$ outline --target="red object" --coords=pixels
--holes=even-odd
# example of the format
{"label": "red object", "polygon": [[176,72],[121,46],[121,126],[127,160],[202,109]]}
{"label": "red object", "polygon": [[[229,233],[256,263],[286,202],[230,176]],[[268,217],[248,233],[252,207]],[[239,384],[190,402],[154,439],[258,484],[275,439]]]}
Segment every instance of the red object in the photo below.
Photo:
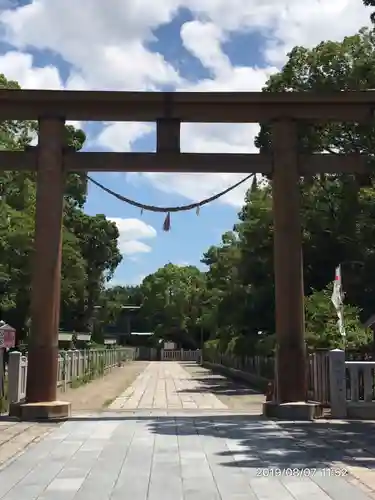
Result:
{"label": "red object", "polygon": [[269,382],[267,387],[266,394],[266,401],[271,401],[273,400],[274,392],[274,384],[273,382]]}
{"label": "red object", "polygon": [[16,334],[16,330],[9,325],[3,325],[0,329],[0,348],[11,348],[15,346]]}

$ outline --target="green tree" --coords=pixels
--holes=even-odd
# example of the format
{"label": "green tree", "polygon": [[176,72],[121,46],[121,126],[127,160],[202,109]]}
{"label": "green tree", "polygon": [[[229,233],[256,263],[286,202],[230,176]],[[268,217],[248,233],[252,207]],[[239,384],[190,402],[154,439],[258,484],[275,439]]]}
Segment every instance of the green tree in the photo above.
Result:
{"label": "green tree", "polygon": [[372,340],[372,333],[369,329],[365,329],[358,320],[360,311],[356,306],[346,305],[344,309],[344,319],[346,334],[345,338],[342,337],[339,331],[337,323],[337,315],[331,300],[332,290],[332,286],[329,286],[323,290],[312,293],[306,300],[305,308],[306,312],[306,339],[307,343],[310,348],[327,348],[331,349],[336,348],[343,348],[356,350],[364,346],[368,346]]}
{"label": "green tree", "polygon": [[[374,174],[368,175],[318,175],[313,178],[301,180],[301,188],[304,234],[304,253],[306,272],[306,293],[324,288],[331,278],[333,268],[340,262],[344,262],[346,284],[348,288],[348,302],[356,304],[364,310],[364,315],[371,314],[369,301],[359,288],[363,282],[370,288],[366,274],[374,266],[371,249],[374,245],[373,238],[366,229],[364,221],[372,212],[370,199],[373,200],[373,184]],[[375,38],[373,30],[363,29],[355,35],[346,38],[341,42],[323,42],[314,48],[294,47],[283,70],[271,77],[263,90],[267,92],[362,90],[375,89]],[[375,146],[375,128],[373,123],[362,125],[354,123],[331,123],[315,126],[300,123],[299,128],[300,149],[313,153],[328,151],[332,153],[365,153],[372,157]],[[270,128],[264,125],[255,142],[262,152],[270,149]],[[371,295],[375,291],[371,288]]]}
{"label": "green tree", "polygon": [[200,318],[202,310],[202,298],[205,288],[205,275],[196,266],[180,266],[168,264],[152,274],[146,277],[140,287],[143,295],[143,306],[141,312],[143,318],[147,319],[148,331],[155,331],[156,336],[180,342],[187,347],[199,347],[200,337]]}
{"label": "green tree", "polygon": [[95,330],[103,337],[107,334],[113,334],[113,333],[125,335],[133,331],[146,331],[147,329],[143,319],[140,315],[139,309],[131,310],[127,309],[131,306],[141,306],[143,302],[143,296],[139,286],[115,286],[103,290],[99,301],[99,306],[96,318],[96,325]]}
{"label": "green tree", "polygon": [[79,244],[84,266],[86,279],[85,294],[81,296],[75,311],[72,328],[78,331],[84,331],[91,330],[94,317],[95,306],[99,305],[100,298],[106,282],[110,281],[116,268],[123,258],[118,248],[118,240],[119,234],[116,224],[110,221],[103,215],[90,216],[77,209],[71,209],[69,214],[66,218],[67,227],[75,236]]}
{"label": "green tree", "polygon": [[[375,7],[375,0],[362,0],[364,5],[367,6]],[[375,22],[375,13],[373,12],[370,16],[372,22]]]}

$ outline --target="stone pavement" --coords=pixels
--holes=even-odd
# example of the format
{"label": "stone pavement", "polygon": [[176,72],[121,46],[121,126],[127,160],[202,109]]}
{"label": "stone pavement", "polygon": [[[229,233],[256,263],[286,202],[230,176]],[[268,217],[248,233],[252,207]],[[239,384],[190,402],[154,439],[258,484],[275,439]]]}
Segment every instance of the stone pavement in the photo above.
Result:
{"label": "stone pavement", "polygon": [[41,424],[21,422],[14,420],[7,419],[1,420],[0,416],[0,466],[16,455],[22,452],[28,446],[40,440],[48,433],[56,428],[56,424]]}
{"label": "stone pavement", "polygon": [[[113,369],[103,377],[81,386],[77,388],[58,393],[59,398],[71,402],[73,412],[82,411],[100,411],[110,403],[123,391],[128,387],[145,368],[149,363],[138,360],[137,362],[128,362],[122,366]],[[26,447],[38,440],[42,439],[45,434],[56,428],[57,424],[42,424],[19,422],[14,419],[9,419],[0,414],[0,465],[1,465],[23,451]]]}
{"label": "stone pavement", "polygon": [[[200,398],[195,396],[203,386],[183,373],[183,368],[171,363],[155,363],[147,367],[144,376],[135,381],[133,388],[135,409],[79,414],[50,433],[41,441],[28,447],[22,455],[0,468],[0,500],[7,500],[269,500],[362,500],[375,498],[375,423],[317,422],[309,423],[264,421],[259,415],[245,415],[221,408],[200,408],[200,402],[205,406],[218,404],[203,391]],[[184,398],[178,390],[194,387],[191,396],[198,408],[183,408]],[[144,386],[145,376],[153,386],[156,395],[164,394],[161,401],[156,396],[151,399],[151,390]],[[173,404],[182,404],[180,408],[168,407],[168,400]],[[164,409],[157,409],[157,405],[164,405]]]}
{"label": "stone pavement", "polygon": [[315,442],[298,438],[302,428],[297,422],[286,429],[284,425],[240,415],[214,414],[205,416],[197,415],[155,416],[152,409],[149,414],[111,413],[82,416],[65,423],[42,441],[28,448],[26,452],[0,472],[0,499],[5,500],[108,500],[340,500],[362,500],[374,498],[370,490],[352,483],[345,464],[334,462],[338,455],[338,450],[325,447],[323,451],[315,448]]}
{"label": "stone pavement", "polygon": [[179,363],[170,361],[171,362],[153,362],[148,365],[144,372],[139,375],[132,385],[109,406],[109,410],[133,409],[227,409],[227,406],[220,401],[215,395],[210,392],[205,391],[204,384],[200,382],[189,374]]}

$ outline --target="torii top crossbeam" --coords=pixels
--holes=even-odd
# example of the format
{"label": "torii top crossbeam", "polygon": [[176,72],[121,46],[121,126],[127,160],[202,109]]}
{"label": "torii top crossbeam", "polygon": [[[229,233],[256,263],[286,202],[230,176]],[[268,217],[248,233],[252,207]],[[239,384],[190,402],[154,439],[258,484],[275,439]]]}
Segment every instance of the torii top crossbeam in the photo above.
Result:
{"label": "torii top crossbeam", "polygon": [[[83,152],[64,151],[64,170],[69,171],[118,171],[151,172],[168,171],[191,172],[233,172],[270,174],[273,170],[272,159],[269,155],[250,154],[196,153],[180,153],[180,126],[181,122],[220,123],[265,123],[284,119],[297,121],[320,122],[329,121],[372,122],[375,108],[375,91],[351,92],[340,92],[324,94],[284,92],[280,93],[254,92],[218,92],[214,93],[190,92],[132,92],[86,91],[22,90],[0,90],[0,120],[31,120],[55,118],[82,121],[136,121],[157,122],[157,153],[135,153]],[[346,172],[365,172],[367,167],[367,156],[358,154],[346,155],[311,155],[299,154],[299,171],[303,176],[321,172],[333,173]],[[0,170],[13,170],[36,169],[37,155],[35,151],[0,152]]]}
{"label": "torii top crossbeam", "polygon": [[247,123],[263,122],[284,117],[314,121],[347,121],[360,122],[372,120],[375,107],[375,91],[362,91],[327,93],[293,92],[272,93],[266,92],[125,92],[103,91],[17,90],[0,90],[0,119],[36,119],[42,116],[62,117],[67,120],[88,121],[141,121],[152,122],[162,118],[175,118],[183,122]]}

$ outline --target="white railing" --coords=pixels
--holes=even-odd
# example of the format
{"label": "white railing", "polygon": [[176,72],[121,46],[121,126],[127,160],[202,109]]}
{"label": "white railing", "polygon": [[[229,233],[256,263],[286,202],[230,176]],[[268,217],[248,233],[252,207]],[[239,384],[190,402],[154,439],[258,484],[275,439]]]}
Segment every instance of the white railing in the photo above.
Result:
{"label": "white railing", "polygon": [[181,353],[181,357],[182,355],[181,361],[188,361],[197,362],[200,360],[201,356],[201,350],[182,350]]}
{"label": "white railing", "polygon": [[366,403],[375,403],[374,392],[374,376],[375,362],[369,361],[345,361],[346,371],[346,399],[350,405],[351,402],[356,404],[362,401]]}
{"label": "white railing", "polygon": [[[101,376],[105,374],[113,368],[120,365],[126,361],[135,359],[135,349],[131,348],[121,348],[117,349],[87,350],[83,351],[73,350],[59,352],[58,363],[57,386],[62,392],[76,383],[88,382],[90,380]],[[9,357],[8,380],[8,399],[9,403],[16,403],[25,399],[26,394],[27,372],[28,361],[27,356],[22,356],[20,352],[15,351],[10,353]]]}
{"label": "white railing", "polygon": [[191,361],[198,362],[201,357],[201,350],[186,350],[182,349],[178,350],[164,350],[164,348],[161,352],[161,361]]}
{"label": "white railing", "polygon": [[375,415],[374,376],[375,362],[369,361],[345,361],[345,351],[337,349],[330,352],[330,380],[331,412],[333,417],[342,418],[374,419]]}
{"label": "white railing", "polygon": [[179,350],[162,350],[161,353],[161,360],[164,361],[180,361],[181,359],[181,351]]}
{"label": "white railing", "polygon": [[9,357],[8,372],[8,399],[9,403],[15,403],[24,400],[26,396],[27,370],[27,357],[22,355],[20,352],[15,351],[10,353]]}

